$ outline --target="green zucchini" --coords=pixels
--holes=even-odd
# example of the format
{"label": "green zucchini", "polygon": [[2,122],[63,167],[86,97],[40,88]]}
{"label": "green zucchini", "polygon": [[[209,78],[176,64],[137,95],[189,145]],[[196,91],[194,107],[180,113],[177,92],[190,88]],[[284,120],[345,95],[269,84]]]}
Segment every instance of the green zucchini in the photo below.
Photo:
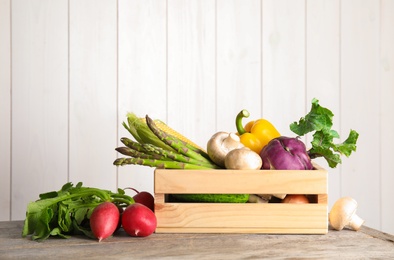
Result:
{"label": "green zucchini", "polygon": [[249,194],[172,194],[173,198],[179,201],[186,202],[193,202],[212,203],[245,203],[247,202],[249,198]]}

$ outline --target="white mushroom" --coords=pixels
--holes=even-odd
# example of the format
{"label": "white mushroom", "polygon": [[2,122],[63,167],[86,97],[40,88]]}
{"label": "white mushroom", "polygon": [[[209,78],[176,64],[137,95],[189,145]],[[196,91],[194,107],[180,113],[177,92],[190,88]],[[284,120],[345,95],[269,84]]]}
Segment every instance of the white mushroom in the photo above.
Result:
{"label": "white mushroom", "polygon": [[262,165],[262,160],[259,154],[258,154],[247,147],[243,147],[241,148],[235,149],[229,152],[225,157],[225,169],[244,170],[260,170]]}
{"label": "white mushroom", "polygon": [[272,194],[273,196],[280,199],[284,199],[285,198],[287,194]]}
{"label": "white mushroom", "polygon": [[352,230],[359,230],[365,221],[356,215],[357,203],[353,198],[349,197],[343,197],[335,202],[329,214],[329,218],[330,224],[335,230],[342,230],[345,226],[349,226]]}
{"label": "white mushroom", "polygon": [[207,144],[207,152],[211,160],[215,162],[218,165],[224,167],[224,161],[227,154],[231,151],[245,146],[240,142],[240,138],[234,133],[220,132],[216,132],[210,139]]}
{"label": "white mushroom", "polygon": [[271,200],[271,195],[261,194],[261,196],[256,194],[250,194],[249,197],[248,202],[251,203],[269,203],[270,198]]}

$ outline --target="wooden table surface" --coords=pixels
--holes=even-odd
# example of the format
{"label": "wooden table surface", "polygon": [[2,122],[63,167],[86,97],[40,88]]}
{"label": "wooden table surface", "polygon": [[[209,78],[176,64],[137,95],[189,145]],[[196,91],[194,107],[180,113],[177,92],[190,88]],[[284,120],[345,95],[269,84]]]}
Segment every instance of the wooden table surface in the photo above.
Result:
{"label": "wooden table surface", "polygon": [[42,242],[31,241],[30,237],[22,238],[21,234],[23,221],[0,222],[0,259],[74,259],[116,259],[233,259],[332,259],[394,259],[394,236],[364,226],[358,231],[347,230],[337,231],[329,230],[328,234],[322,235],[274,235],[252,234],[156,234],[143,238],[134,238],[127,235],[121,229],[117,235],[101,242],[81,236],[75,236],[68,239],[50,238]]}

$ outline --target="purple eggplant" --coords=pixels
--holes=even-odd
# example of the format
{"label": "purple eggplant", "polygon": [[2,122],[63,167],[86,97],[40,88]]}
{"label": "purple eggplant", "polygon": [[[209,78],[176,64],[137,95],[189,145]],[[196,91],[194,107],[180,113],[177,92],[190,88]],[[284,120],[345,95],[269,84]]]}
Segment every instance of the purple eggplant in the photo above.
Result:
{"label": "purple eggplant", "polygon": [[294,138],[282,136],[277,138],[273,139],[264,147],[260,153],[263,162],[262,169],[290,170],[310,170],[314,168],[312,164],[305,145],[302,141],[297,138]]}

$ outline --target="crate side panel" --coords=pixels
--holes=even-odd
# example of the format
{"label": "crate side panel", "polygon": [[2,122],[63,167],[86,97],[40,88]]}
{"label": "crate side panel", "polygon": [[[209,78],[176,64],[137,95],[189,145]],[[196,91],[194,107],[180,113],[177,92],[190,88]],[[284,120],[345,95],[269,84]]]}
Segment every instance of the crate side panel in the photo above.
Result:
{"label": "crate side panel", "polygon": [[163,194],[156,193],[154,196],[154,203],[157,204],[164,203],[166,200],[166,196],[167,195]]}
{"label": "crate side panel", "polygon": [[248,228],[295,229],[322,229],[327,228],[327,204],[230,204],[194,203],[165,203],[157,205],[155,213],[158,220],[158,228]]}
{"label": "crate side panel", "polygon": [[214,194],[221,193],[225,193],[240,194],[245,193],[288,194],[327,194],[327,172],[323,170],[303,171],[246,171],[216,170],[197,171],[181,170],[155,170],[155,193],[162,193],[166,194],[177,193],[210,193]]}

